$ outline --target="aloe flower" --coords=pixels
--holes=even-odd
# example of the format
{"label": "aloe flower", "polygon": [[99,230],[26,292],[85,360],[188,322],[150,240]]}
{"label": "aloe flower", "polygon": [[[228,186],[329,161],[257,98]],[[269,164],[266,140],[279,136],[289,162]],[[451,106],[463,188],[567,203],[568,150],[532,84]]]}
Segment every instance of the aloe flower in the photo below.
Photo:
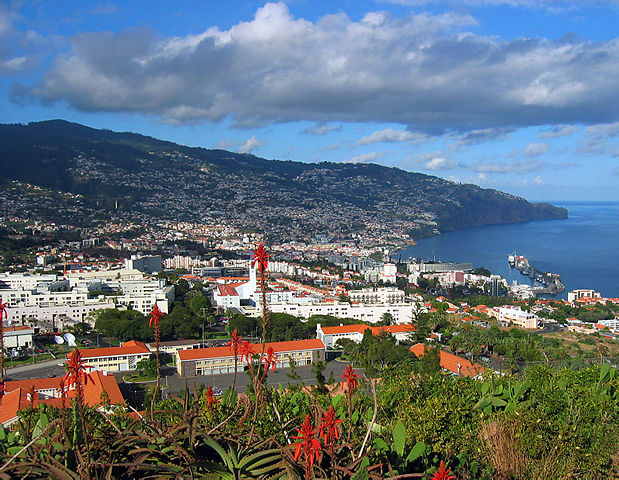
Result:
{"label": "aloe flower", "polygon": [[251,266],[253,267],[257,265],[259,272],[263,275],[267,269],[268,265],[268,260],[270,257],[265,249],[263,244],[259,244],[256,250],[252,252],[251,259]]}
{"label": "aloe flower", "polygon": [[239,341],[239,350],[241,361],[244,361],[251,367],[252,360],[255,353],[252,344],[248,341]]}
{"label": "aloe flower", "polygon": [[296,447],[294,457],[296,462],[303,454],[305,465],[305,475],[306,479],[311,478],[311,470],[314,464],[320,457],[322,446],[319,440],[315,436],[318,430],[313,427],[311,423],[311,419],[308,413],[300,428],[297,429],[299,436],[292,436],[293,439],[299,440],[301,441],[292,445]]}
{"label": "aloe flower", "polygon": [[215,397],[214,392],[212,386],[209,385],[207,389],[204,393],[204,397],[206,401],[208,407],[212,412],[213,406],[219,402],[219,400]]}
{"label": "aloe flower", "polygon": [[241,339],[238,334],[238,330],[236,328],[231,335],[231,340],[225,345],[231,347],[234,355],[234,375],[232,384],[231,388],[234,390],[236,384],[238,361],[239,350]]}
{"label": "aloe flower", "polygon": [[62,381],[67,389],[74,385],[85,385],[90,378],[86,371],[87,368],[94,368],[86,364],[82,359],[80,351],[76,348],[68,355],[67,362],[67,371]]}
{"label": "aloe flower", "polygon": [[337,439],[339,439],[339,430],[337,424],[344,421],[340,419],[337,419],[334,407],[331,405],[327,411],[327,413],[323,416],[321,425],[319,427],[319,436],[322,438],[325,445],[330,445]]}
{"label": "aloe flower", "polygon": [[262,360],[265,370],[265,374],[270,370],[275,370],[277,363],[277,355],[272,347],[268,347],[266,353],[263,357]]}
{"label": "aloe flower", "polygon": [[94,368],[86,364],[82,359],[80,351],[76,348],[68,355],[67,362],[67,372],[62,381],[68,390],[74,384],[76,389],[76,398],[80,411],[83,404],[83,391],[82,387],[87,384],[90,379],[91,381],[89,374],[85,372],[87,368]]}
{"label": "aloe flower", "polygon": [[439,469],[435,472],[431,478],[431,480],[452,480],[456,479],[456,476],[452,475],[448,475],[450,474],[450,469],[446,469],[444,462],[441,460],[440,462]]}
{"label": "aloe flower", "polygon": [[349,393],[358,387],[356,382],[359,377],[349,363],[341,376],[344,380]]}

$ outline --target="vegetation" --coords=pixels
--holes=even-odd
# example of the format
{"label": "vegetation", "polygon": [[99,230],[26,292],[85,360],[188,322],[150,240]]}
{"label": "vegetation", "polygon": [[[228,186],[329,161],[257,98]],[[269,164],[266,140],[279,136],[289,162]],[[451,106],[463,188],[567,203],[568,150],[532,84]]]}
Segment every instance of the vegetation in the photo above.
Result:
{"label": "vegetation", "polygon": [[155,402],[153,418],[131,414],[126,407],[98,410],[76,404],[64,410],[43,406],[21,412],[19,422],[10,430],[0,429],[1,476],[8,478],[200,478],[359,478],[376,479],[418,474],[417,478],[430,478],[443,462],[458,479],[519,479],[543,478],[604,479],[613,477],[613,460],[617,446],[617,372],[608,365],[556,370],[544,364],[530,369],[520,378],[508,376],[475,380],[438,373],[419,373],[413,365],[405,364],[383,370],[380,383],[349,368],[343,374],[343,393],[299,390],[267,389],[262,382],[270,360],[257,354],[251,361],[255,388],[242,395],[231,388],[218,397],[210,388]]}

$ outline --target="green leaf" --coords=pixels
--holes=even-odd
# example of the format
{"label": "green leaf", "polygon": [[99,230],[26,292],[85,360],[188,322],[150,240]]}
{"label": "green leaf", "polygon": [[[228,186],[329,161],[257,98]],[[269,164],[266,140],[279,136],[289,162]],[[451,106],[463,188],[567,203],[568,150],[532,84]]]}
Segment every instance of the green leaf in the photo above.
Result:
{"label": "green leaf", "polygon": [[378,437],[374,439],[374,444],[376,449],[380,452],[386,452],[390,449],[388,445],[382,438]]}
{"label": "green leaf", "polygon": [[481,386],[481,395],[484,396],[487,394],[490,387],[490,385],[488,382],[484,382]]}
{"label": "green leaf", "polygon": [[369,476],[367,468],[369,467],[370,463],[369,458],[365,456],[354,475],[351,478],[351,480],[369,480]]}
{"label": "green leaf", "polygon": [[417,442],[413,447],[408,455],[406,459],[406,462],[412,462],[419,458],[425,451],[427,445],[423,442]]}
{"label": "green leaf", "polygon": [[404,452],[406,437],[406,430],[403,424],[399,421],[394,428],[393,433],[393,441],[392,450],[396,452],[400,458],[403,456]]}
{"label": "green leaf", "polygon": [[344,397],[342,394],[339,394],[337,395],[331,399],[331,402],[334,407],[337,407],[338,405]]}
{"label": "green leaf", "polygon": [[471,464],[470,469],[469,468],[472,477],[475,477],[477,474],[479,467],[479,465],[477,461],[473,461]]}
{"label": "green leaf", "polygon": [[599,379],[600,382],[604,381],[605,379],[609,374],[611,367],[609,364],[603,364],[600,370],[600,374]]}
{"label": "green leaf", "polygon": [[490,405],[490,400],[487,398],[489,397],[482,397],[473,407],[473,409],[482,409],[489,405]]}
{"label": "green leaf", "polygon": [[14,446],[7,448],[7,454],[10,455],[14,455],[18,453],[23,447],[19,446]]}
{"label": "green leaf", "polygon": [[0,426],[0,441],[2,441],[6,440],[7,437],[6,432],[2,426]]}
{"label": "green leaf", "polygon": [[507,402],[504,400],[500,398],[494,397],[490,397],[490,401],[491,405],[498,407],[503,407],[507,405]]}
{"label": "green leaf", "polygon": [[359,419],[359,415],[358,411],[354,411],[352,415],[351,416],[351,420],[353,423],[357,423]]}
{"label": "green leaf", "polygon": [[49,423],[49,419],[45,413],[41,413],[37,422],[33,430],[33,437],[35,437],[41,434],[45,428]]}

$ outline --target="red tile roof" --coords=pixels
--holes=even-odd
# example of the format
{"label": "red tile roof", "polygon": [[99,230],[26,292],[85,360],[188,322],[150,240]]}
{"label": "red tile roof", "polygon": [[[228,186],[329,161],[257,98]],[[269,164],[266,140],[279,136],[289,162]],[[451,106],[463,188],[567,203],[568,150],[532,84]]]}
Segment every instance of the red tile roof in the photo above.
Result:
{"label": "red tile roof", "polygon": [[[474,377],[484,372],[485,368],[479,364],[470,362],[469,360],[441,350],[439,351],[440,359],[440,366],[444,369],[456,374],[469,377]],[[424,355],[427,348],[429,348],[423,344],[419,343],[410,348],[410,351],[414,353],[418,358]]]}
{"label": "red tile roof", "polygon": [[326,327],[322,327],[322,331],[326,334],[330,334],[359,333],[363,334],[366,330],[370,330],[375,336],[383,332],[393,333],[391,334],[406,332],[411,332],[416,330],[415,326],[411,324],[401,324],[397,325],[373,327],[369,325],[361,324],[356,324],[354,325],[350,325]]}
{"label": "red tile roof", "polygon": [[[177,351],[181,361],[222,357],[232,357],[234,354],[231,346],[224,346],[222,347],[214,347]],[[283,352],[301,350],[315,350],[324,349],[325,347],[322,341],[318,339],[303,340],[267,343],[265,349],[271,346],[276,353]],[[261,348],[261,344],[254,344],[254,352],[259,353]]]}
{"label": "red tile roof", "polygon": [[112,356],[127,355],[142,353],[150,353],[150,351],[146,345],[142,342],[132,340],[122,344],[120,347],[109,347],[89,349],[79,350],[83,359]]}
{"label": "red tile roof", "polygon": [[228,284],[223,284],[225,285],[219,285],[218,287],[219,295],[222,296],[237,296],[239,295],[236,289],[232,286]]}
{"label": "red tile roof", "polygon": [[[44,378],[27,380],[9,381],[5,383],[6,393],[0,400],[0,424],[16,418],[18,411],[29,407],[31,403],[26,393],[32,386],[38,394],[39,390],[60,389],[62,377]],[[96,406],[102,404],[101,397],[105,390],[111,404],[118,404],[125,401],[114,375],[106,375],[100,371],[94,371],[89,374],[89,380],[84,386],[84,402],[90,406]],[[40,399],[37,394],[33,403],[35,407],[40,404],[45,404],[60,408],[62,407],[62,398],[54,398]],[[69,407],[76,393],[74,388],[67,392],[65,403]]]}
{"label": "red tile roof", "polygon": [[28,330],[33,331],[33,329],[31,327],[27,326],[13,326],[9,327],[4,327],[4,332],[19,331],[23,331]]}

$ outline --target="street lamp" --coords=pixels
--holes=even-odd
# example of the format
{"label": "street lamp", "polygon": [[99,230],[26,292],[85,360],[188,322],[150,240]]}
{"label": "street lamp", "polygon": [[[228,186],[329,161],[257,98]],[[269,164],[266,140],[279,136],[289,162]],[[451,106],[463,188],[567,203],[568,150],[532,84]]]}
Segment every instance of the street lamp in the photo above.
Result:
{"label": "street lamp", "polygon": [[99,337],[101,334],[102,333],[97,333],[96,335],[97,347],[99,347]]}

